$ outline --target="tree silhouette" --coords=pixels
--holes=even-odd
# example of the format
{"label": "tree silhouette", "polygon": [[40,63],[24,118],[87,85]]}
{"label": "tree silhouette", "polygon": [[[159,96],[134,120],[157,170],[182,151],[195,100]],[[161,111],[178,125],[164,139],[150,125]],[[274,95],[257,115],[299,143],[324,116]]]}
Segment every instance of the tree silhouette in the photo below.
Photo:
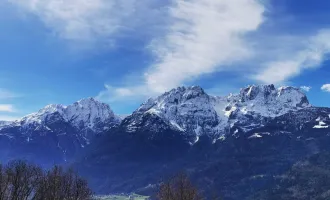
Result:
{"label": "tree silhouette", "polygon": [[66,170],[59,166],[54,166],[50,171],[44,171],[38,166],[22,161],[14,161],[5,166],[0,164],[0,200],[47,200],[45,199],[54,200],[88,200],[91,198],[92,192],[89,188],[87,182],[78,176],[72,169]]}
{"label": "tree silhouette", "polygon": [[182,173],[180,173],[180,174],[171,179],[160,186],[157,196],[159,200],[201,200],[203,199],[200,195],[196,187],[194,187],[186,174]]}

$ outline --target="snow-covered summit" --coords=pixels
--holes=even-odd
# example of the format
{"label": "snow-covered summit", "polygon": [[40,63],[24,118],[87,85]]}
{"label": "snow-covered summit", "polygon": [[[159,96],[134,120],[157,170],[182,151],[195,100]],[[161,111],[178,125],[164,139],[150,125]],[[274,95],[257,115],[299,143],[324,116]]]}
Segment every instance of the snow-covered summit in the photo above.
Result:
{"label": "snow-covered summit", "polygon": [[48,116],[53,114],[56,113],[60,114],[62,116],[64,115],[64,111],[66,107],[60,104],[50,104],[41,109],[37,112],[36,113],[32,113],[23,117],[24,118],[15,121],[14,123],[23,125],[34,124],[42,124]]}
{"label": "snow-covered summit", "polygon": [[240,109],[241,112],[254,112],[266,117],[273,117],[277,116],[282,115],[292,110],[296,110],[310,106],[309,102],[306,96],[299,88],[289,87],[281,87],[277,89],[272,85],[261,85],[257,86],[253,85],[242,89],[238,95],[231,96],[230,101],[230,106]]}
{"label": "snow-covered summit", "polygon": [[32,124],[36,125],[39,124],[44,124],[46,119],[47,119],[51,116],[55,115],[65,121],[71,124],[77,128],[84,129],[88,128],[93,130],[98,123],[105,123],[110,121],[114,123],[120,123],[120,118],[114,114],[109,105],[98,101],[93,98],[87,98],[78,101],[70,105],[66,106],[59,104],[54,104],[48,105],[38,111],[38,112],[30,114],[26,116],[21,119],[14,122],[15,124],[19,124],[23,126],[28,126]]}
{"label": "snow-covered summit", "polygon": [[87,126],[90,128],[94,128],[96,122],[99,122],[104,123],[110,119],[111,121],[118,122],[118,124],[121,120],[120,117],[116,116],[108,104],[102,103],[98,101],[93,98],[89,98],[87,99],[83,99],[77,102],[76,102],[72,105],[67,106],[64,112],[66,119],[77,126],[84,125],[82,126]]}
{"label": "snow-covered summit", "polygon": [[142,104],[140,108],[133,114],[141,114],[146,113],[158,116],[168,121],[170,125],[177,129],[181,131],[192,129],[196,132],[199,132],[199,126],[211,126],[219,121],[217,114],[214,108],[215,98],[208,95],[202,88],[197,86],[192,87],[179,87],[163,94],[155,99],[149,99],[146,103]]}
{"label": "snow-covered summit", "polygon": [[187,103],[190,103],[190,106],[193,102],[195,107],[196,106],[203,106],[198,104],[203,102],[206,103],[209,99],[209,95],[207,95],[201,87],[197,86],[192,86],[194,87],[179,87],[168,92],[166,92],[160,96],[154,99],[152,98],[143,104],[138,108],[137,112],[141,112],[148,111],[148,112],[159,111],[169,109],[175,105],[183,105],[181,104],[187,105]]}

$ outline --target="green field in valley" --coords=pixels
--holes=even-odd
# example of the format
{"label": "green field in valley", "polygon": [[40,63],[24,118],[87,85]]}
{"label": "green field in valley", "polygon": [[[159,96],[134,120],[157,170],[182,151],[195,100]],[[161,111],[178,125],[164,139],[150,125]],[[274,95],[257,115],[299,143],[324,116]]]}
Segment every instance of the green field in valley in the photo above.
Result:
{"label": "green field in valley", "polygon": [[137,200],[147,200],[148,198],[147,196],[143,196],[135,194],[131,194],[133,195],[112,195],[100,196],[96,196],[92,199],[95,200],[128,200],[132,199]]}

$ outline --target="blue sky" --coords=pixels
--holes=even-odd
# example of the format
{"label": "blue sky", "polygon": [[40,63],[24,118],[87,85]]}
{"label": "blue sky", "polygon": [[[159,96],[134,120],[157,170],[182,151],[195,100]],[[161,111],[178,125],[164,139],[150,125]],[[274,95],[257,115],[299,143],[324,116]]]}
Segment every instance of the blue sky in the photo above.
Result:
{"label": "blue sky", "polygon": [[85,97],[95,97],[110,104],[114,111],[119,114],[130,113],[149,97],[156,96],[174,87],[185,85],[200,85],[213,95],[224,95],[231,92],[238,92],[240,88],[250,84],[261,84],[290,85],[304,88],[312,104],[319,106],[330,106],[330,74],[328,57],[330,50],[330,2],[326,0],[170,0],[163,1],[145,0],[62,0],[6,0],[0,4],[0,120],[14,119],[35,111],[50,103],[69,104]]}

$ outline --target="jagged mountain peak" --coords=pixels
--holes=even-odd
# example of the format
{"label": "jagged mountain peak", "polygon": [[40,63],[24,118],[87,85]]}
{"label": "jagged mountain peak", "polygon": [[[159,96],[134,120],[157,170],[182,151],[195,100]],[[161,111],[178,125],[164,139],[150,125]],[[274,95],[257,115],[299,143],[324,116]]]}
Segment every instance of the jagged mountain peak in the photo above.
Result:
{"label": "jagged mountain peak", "polygon": [[142,112],[148,110],[152,107],[157,107],[160,109],[166,109],[169,105],[173,104],[176,105],[183,104],[188,101],[194,101],[200,99],[207,98],[209,97],[202,88],[198,86],[184,87],[183,86],[171,90],[161,95],[156,98],[151,98],[141,105],[138,111]]}
{"label": "jagged mountain peak", "polygon": [[78,101],[71,105],[67,106],[65,110],[65,114],[68,120],[72,121],[76,121],[78,123],[82,122],[90,124],[89,125],[89,127],[94,126],[94,120],[98,120],[103,122],[109,118],[112,118],[119,121],[121,119],[117,116],[116,116],[108,104],[103,103],[93,98],[86,98]]}
{"label": "jagged mountain peak", "polygon": [[[125,122],[127,124],[131,124],[127,126],[127,130],[131,132],[135,130],[140,127],[146,126],[146,123],[151,125],[151,122],[146,122],[144,119],[151,115],[162,119],[164,123],[176,130],[182,131],[199,132],[198,126],[199,128],[203,124],[209,124],[210,126],[218,121],[216,112],[213,108],[212,102],[214,101],[213,97],[209,96],[201,87],[197,86],[193,86],[191,87],[179,87],[166,92],[158,97],[149,99],[149,100],[141,105]],[[163,127],[163,124],[158,126]],[[186,121],[189,120],[189,123]]]}
{"label": "jagged mountain peak", "polygon": [[179,91],[179,92],[194,91],[204,93],[204,91],[202,87],[198,86],[179,86],[181,87],[174,88],[168,92],[165,92],[165,94],[171,93]]}
{"label": "jagged mountain peak", "polygon": [[167,98],[173,96],[180,96],[187,97],[191,95],[198,96],[204,95],[206,94],[204,90],[199,86],[195,86],[187,87],[182,86],[173,89],[168,92],[166,92],[157,98],[163,99],[161,98]]}
{"label": "jagged mountain peak", "polygon": [[104,103],[103,103],[92,97],[87,97],[89,98],[84,98],[79,100],[72,105],[76,105],[85,106],[92,105],[109,105]]}
{"label": "jagged mountain peak", "polygon": [[306,104],[307,103],[309,103],[306,96],[304,92],[302,92],[300,88],[298,88],[290,86],[284,86],[277,88],[272,84],[268,85],[250,85],[245,88],[240,89],[240,96],[245,100],[252,100],[259,96],[265,99],[273,97],[279,98],[284,95],[288,96],[290,95],[291,97],[298,96],[307,100]]}
{"label": "jagged mountain peak", "polygon": [[263,115],[280,115],[285,113],[289,110],[302,108],[311,106],[310,105],[306,95],[298,88],[287,86],[276,88],[272,85],[252,85],[245,88],[241,89],[240,94],[235,98],[238,98],[241,105],[246,106],[252,111],[258,112],[259,109]]}
{"label": "jagged mountain peak", "polygon": [[273,93],[276,93],[277,91],[274,85],[272,84],[270,85],[251,85],[245,88],[241,89],[240,94],[240,96],[244,99],[251,100],[255,99],[258,95],[261,95],[266,98],[269,95]]}

